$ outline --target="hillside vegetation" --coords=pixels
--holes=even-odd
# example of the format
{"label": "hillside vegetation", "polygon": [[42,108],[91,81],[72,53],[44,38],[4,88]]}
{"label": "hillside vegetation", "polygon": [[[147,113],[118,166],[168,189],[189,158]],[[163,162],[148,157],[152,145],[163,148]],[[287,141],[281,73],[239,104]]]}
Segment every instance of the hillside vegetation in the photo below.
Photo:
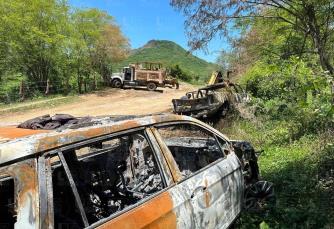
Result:
{"label": "hillside vegetation", "polygon": [[117,67],[127,66],[129,63],[144,62],[144,61],[151,62],[160,62],[166,67],[172,67],[177,65],[185,72],[193,77],[193,79],[197,79],[202,82],[206,81],[211,74],[213,70],[217,69],[217,64],[209,63],[195,56],[188,52],[180,46],[172,41],[160,40],[151,40],[141,48],[133,50],[127,59],[121,62]]}

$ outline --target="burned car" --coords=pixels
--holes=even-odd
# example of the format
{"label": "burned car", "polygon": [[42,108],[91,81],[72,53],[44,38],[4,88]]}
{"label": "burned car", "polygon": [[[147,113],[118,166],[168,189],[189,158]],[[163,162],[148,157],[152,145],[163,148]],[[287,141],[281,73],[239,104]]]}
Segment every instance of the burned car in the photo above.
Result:
{"label": "burned car", "polygon": [[166,114],[157,115],[91,118],[88,122],[70,125],[65,128],[58,128],[54,130],[38,130],[20,129],[16,127],[0,127],[0,213],[0,225],[10,228],[221,228],[227,228],[238,217],[245,203],[244,196],[247,187],[259,180],[256,159],[253,151],[245,148],[245,143],[230,140],[218,131],[206,124],[190,117]]}
{"label": "burned car", "polygon": [[224,117],[232,106],[237,103],[248,102],[250,99],[247,93],[242,89],[240,85],[231,82],[226,80],[224,82],[211,85],[201,88],[196,91],[189,92],[184,96],[179,99],[173,99],[172,101],[174,113],[184,115],[188,115],[199,119],[204,118],[209,118],[216,115],[220,117]]}

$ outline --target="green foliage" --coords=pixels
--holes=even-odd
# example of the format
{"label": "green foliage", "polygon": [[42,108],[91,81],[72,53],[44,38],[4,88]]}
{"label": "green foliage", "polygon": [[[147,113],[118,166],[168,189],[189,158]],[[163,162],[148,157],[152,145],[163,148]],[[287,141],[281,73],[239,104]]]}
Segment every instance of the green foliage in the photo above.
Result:
{"label": "green foliage", "polygon": [[[10,1],[0,0],[0,78],[3,84],[8,84],[6,75],[24,75],[26,97],[37,94],[44,95],[49,80],[49,93],[67,93],[74,90],[80,92],[95,89],[97,84],[106,80],[107,71],[100,71],[107,69],[111,62],[123,58],[123,53],[127,52],[128,44],[126,40],[110,15],[97,9],[72,9],[68,4],[67,0],[52,0],[48,1],[38,0],[16,0]],[[8,90],[0,89],[10,96],[10,100],[15,100],[20,96],[5,92]],[[95,75],[96,71],[100,75]]]}
{"label": "green foliage", "polygon": [[19,99],[19,94],[18,94],[21,82],[21,81],[25,79],[21,74],[5,74],[7,75],[3,75],[0,79],[0,101],[2,101],[4,103],[10,103],[14,101]]}
{"label": "green foliage", "polygon": [[257,149],[263,149],[264,151],[259,158],[259,163],[261,175],[263,179],[274,183],[277,202],[275,207],[270,211],[260,213],[248,212],[243,213],[237,223],[236,228],[326,228],[330,228],[334,223],[334,207],[331,203],[333,200],[332,193],[334,189],[334,175],[333,171],[334,161],[334,148],[332,136],[333,132],[329,131],[318,135],[305,135],[297,140],[291,142],[293,132],[287,131],[287,126],[294,126],[294,121],[284,121],[260,120],[257,122],[251,122],[240,119],[235,120],[229,120],[229,126],[225,126],[221,131],[233,139],[240,139],[247,140],[253,143]]}
{"label": "green foliage", "polygon": [[145,45],[141,48],[132,51],[131,55],[124,61],[120,64],[116,66],[115,65],[116,69],[121,67],[126,66],[130,63],[142,62],[146,61],[151,62],[160,62],[166,67],[170,68],[179,65],[181,69],[189,75],[193,76],[199,80],[197,81],[205,82],[211,74],[214,69],[215,71],[217,67],[215,64],[209,63],[191,54],[175,43],[170,41],[160,40],[152,40]]}
{"label": "green foliage", "polygon": [[295,138],[302,135],[308,131],[313,132],[320,131],[333,126],[334,118],[334,109],[331,103],[332,97],[330,87],[331,76],[321,73],[321,69],[311,68],[305,62],[297,58],[292,58],[281,62],[268,64],[268,63],[259,61],[250,69],[242,80],[247,89],[255,98],[252,103],[257,107],[258,114],[265,114],[273,120],[294,120],[294,127],[288,131],[296,134]]}
{"label": "green foliage", "polygon": [[192,76],[191,75],[187,73],[178,66],[180,65],[175,65],[170,68],[170,75],[178,79],[189,82],[192,80]]}

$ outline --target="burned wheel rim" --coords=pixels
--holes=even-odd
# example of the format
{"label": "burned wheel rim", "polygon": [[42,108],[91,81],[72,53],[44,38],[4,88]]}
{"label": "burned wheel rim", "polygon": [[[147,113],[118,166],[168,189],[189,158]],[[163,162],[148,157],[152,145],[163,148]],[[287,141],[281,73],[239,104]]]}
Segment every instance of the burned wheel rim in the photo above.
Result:
{"label": "burned wheel rim", "polygon": [[268,210],[273,206],[275,205],[276,200],[274,192],[273,184],[267,181],[258,181],[247,188],[245,194],[245,206],[246,210],[253,211],[264,211]]}
{"label": "burned wheel rim", "polygon": [[115,79],[115,80],[112,81],[112,86],[115,88],[121,88],[122,84],[120,80]]}
{"label": "burned wheel rim", "polygon": [[155,83],[149,83],[148,82],[147,87],[149,91],[154,91],[157,87]]}

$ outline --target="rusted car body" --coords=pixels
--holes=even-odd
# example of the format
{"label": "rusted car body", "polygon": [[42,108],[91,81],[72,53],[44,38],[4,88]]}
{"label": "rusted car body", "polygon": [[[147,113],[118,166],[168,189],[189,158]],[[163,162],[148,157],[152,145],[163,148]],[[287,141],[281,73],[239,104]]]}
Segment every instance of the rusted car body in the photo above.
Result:
{"label": "rusted car body", "polygon": [[[92,120],[89,125],[75,126],[65,130],[41,131],[10,128],[0,128],[0,136],[2,140],[0,147],[0,198],[7,198],[0,201],[0,224],[10,228],[164,228],[228,228],[242,210],[245,185],[241,164],[228,138],[210,126],[191,117],[166,114],[137,117],[106,117]],[[11,190],[3,191],[3,187],[7,187]]]}
{"label": "rusted car body", "polygon": [[249,101],[249,96],[243,90],[239,85],[226,81],[226,82],[210,85],[206,87],[201,88],[196,91],[186,93],[186,95],[179,99],[174,99],[172,100],[174,111],[174,113],[178,114],[187,115],[191,116],[195,118],[209,118],[215,115],[225,116],[227,112],[233,104]]}

